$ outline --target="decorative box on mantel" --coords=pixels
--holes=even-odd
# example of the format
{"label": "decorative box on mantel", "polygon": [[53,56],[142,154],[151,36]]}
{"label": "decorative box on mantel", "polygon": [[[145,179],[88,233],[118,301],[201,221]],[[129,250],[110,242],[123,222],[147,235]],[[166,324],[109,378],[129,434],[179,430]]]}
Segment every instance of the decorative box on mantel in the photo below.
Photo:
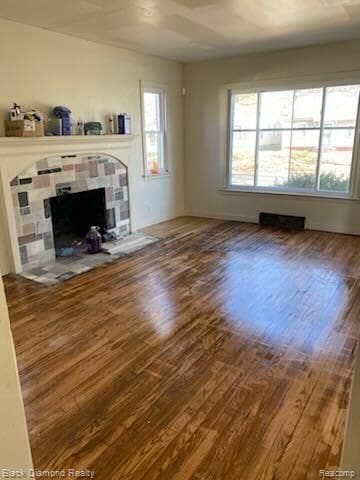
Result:
{"label": "decorative box on mantel", "polygon": [[34,268],[55,259],[55,253],[49,198],[63,194],[65,188],[67,194],[83,192],[100,188],[105,189],[106,199],[106,213],[112,218],[114,234],[125,234],[131,232],[131,222],[129,182],[129,163],[131,158],[133,135],[21,138],[0,138],[0,161],[1,183],[0,212],[4,214],[6,232],[13,264],[13,270],[18,273],[29,268]]}

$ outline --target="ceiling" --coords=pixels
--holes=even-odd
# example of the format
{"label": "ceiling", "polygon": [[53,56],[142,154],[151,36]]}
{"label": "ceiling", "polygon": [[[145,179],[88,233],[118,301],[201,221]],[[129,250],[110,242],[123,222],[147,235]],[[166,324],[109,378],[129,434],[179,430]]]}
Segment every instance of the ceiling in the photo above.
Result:
{"label": "ceiling", "polygon": [[193,61],[255,51],[261,51],[355,38],[360,38],[360,0],[156,0],[62,0],[58,2],[47,0],[0,0],[0,17],[105,44],[134,50],[180,61]]}

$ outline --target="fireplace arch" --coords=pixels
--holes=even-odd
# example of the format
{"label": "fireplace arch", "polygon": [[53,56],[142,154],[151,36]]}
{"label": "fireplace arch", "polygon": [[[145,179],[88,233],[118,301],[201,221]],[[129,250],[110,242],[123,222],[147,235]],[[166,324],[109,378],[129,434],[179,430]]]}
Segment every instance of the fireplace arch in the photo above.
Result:
{"label": "fireplace arch", "polygon": [[76,154],[50,156],[37,162],[24,170],[10,182],[20,259],[22,271],[31,269],[53,261],[56,255],[50,198],[104,189],[104,193],[107,230],[117,236],[127,235],[130,231],[129,186],[127,166],[121,161],[109,154],[96,153]]}

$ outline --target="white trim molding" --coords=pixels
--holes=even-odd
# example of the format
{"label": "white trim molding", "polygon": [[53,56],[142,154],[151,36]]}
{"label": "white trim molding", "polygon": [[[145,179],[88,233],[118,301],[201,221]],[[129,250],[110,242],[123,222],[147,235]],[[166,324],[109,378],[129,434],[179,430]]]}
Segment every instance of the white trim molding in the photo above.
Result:
{"label": "white trim molding", "polygon": [[[143,164],[144,172],[143,176],[145,179],[159,177],[163,175],[167,175],[169,171],[167,132],[168,127],[167,124],[167,86],[165,85],[144,81],[140,81],[140,96],[141,118],[142,151],[143,155]],[[159,131],[153,132],[145,132],[145,116],[144,95],[146,92],[150,92],[158,94],[160,99],[159,111],[160,117],[160,126]],[[146,139],[145,137],[146,133],[156,133],[161,135],[161,144],[160,148],[161,160],[162,165],[158,173],[151,174],[148,169],[146,157]]]}

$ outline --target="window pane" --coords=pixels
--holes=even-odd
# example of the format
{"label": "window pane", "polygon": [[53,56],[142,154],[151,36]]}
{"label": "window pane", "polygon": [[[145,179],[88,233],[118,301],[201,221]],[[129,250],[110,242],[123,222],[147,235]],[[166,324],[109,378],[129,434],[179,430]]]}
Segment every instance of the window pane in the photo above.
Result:
{"label": "window pane", "polygon": [[146,161],[147,169],[150,173],[154,174],[159,173],[160,169],[163,168],[162,161],[161,134],[157,133],[145,133],[146,147]]}
{"label": "window pane", "polygon": [[233,129],[239,130],[246,129],[255,129],[257,120],[257,93],[252,93],[250,94],[239,94],[233,95]]}
{"label": "window pane", "polygon": [[160,93],[144,92],[144,108],[145,126],[145,130],[150,131],[160,131]]}
{"label": "window pane", "polygon": [[294,112],[293,127],[297,128],[306,127],[308,128],[320,126],[322,103],[323,89],[319,88],[320,89],[304,89],[295,91]]}
{"label": "window pane", "polygon": [[291,157],[290,159],[288,187],[296,189],[314,189],[316,185],[316,175],[318,156],[320,130],[300,130],[296,131],[293,131],[292,138]]}
{"label": "window pane", "polygon": [[351,128],[344,130],[337,130],[327,129],[323,130],[322,148],[320,170],[320,189],[323,190],[347,192],[349,189],[350,176],[354,139],[355,129]]}
{"label": "window pane", "polygon": [[231,184],[233,185],[254,186],[254,181],[255,157],[256,132],[233,132],[232,137],[231,173]]}
{"label": "window pane", "polygon": [[258,164],[258,186],[270,187],[287,185],[289,169],[290,145],[291,131],[268,131],[264,132],[261,132],[259,141]]}
{"label": "window pane", "polygon": [[351,126],[355,126],[358,106],[359,86],[356,85],[352,86],[346,86],[330,87],[326,89],[325,115],[324,120],[324,126],[329,127],[334,126],[338,127]]}
{"label": "window pane", "polygon": [[294,92],[292,91],[268,92],[261,93],[260,108],[260,128],[286,128],[291,127],[293,98]]}

